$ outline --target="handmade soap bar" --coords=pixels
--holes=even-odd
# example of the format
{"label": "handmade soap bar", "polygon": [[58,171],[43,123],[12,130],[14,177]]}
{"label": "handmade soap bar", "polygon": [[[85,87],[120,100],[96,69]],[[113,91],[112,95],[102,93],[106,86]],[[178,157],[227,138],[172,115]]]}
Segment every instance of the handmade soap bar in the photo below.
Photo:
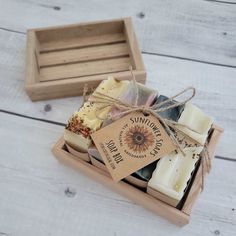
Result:
{"label": "handmade soap bar", "polygon": [[148,186],[157,191],[173,199],[169,202],[172,202],[175,207],[184,195],[184,191],[190,178],[191,178],[191,174],[195,168],[196,163],[199,159],[199,156],[203,148],[201,145],[197,147],[184,148],[185,156],[180,152],[176,153],[177,152],[172,152],[172,153],[160,159],[156,166],[156,168],[152,175],[152,177],[148,183]]}
{"label": "handmade soap bar", "polygon": [[212,119],[204,114],[199,108],[195,106],[188,102],[185,106],[183,111],[178,121],[178,123],[191,127],[194,131],[182,126],[178,126],[179,129],[183,132],[188,135],[193,139],[197,141],[199,144],[204,145],[206,141],[208,134],[209,131],[213,123]]}
{"label": "handmade soap bar", "polygon": [[[84,103],[80,110],[73,115],[70,119],[64,133],[64,138],[67,143],[71,146],[77,150],[82,151],[86,151],[91,144],[90,133],[97,130],[101,127],[103,120],[96,117],[98,116],[104,119],[112,107],[108,107],[104,109],[100,109],[102,105],[99,103],[92,103],[89,98],[88,101]],[[116,80],[112,77],[110,77],[106,80],[102,81],[95,91],[98,92],[103,93],[114,98],[118,98],[125,90],[127,90],[130,85],[130,81],[120,81]]]}
{"label": "handmade soap bar", "polygon": [[[159,113],[163,118],[175,121],[179,121],[178,120],[184,108],[184,105],[180,105],[182,106],[175,107]],[[155,102],[154,105],[158,104],[168,99],[168,97],[161,95],[160,95]],[[161,108],[168,107],[166,106],[172,105],[176,102],[175,101],[171,101],[166,103],[159,107]]]}
{"label": "handmade soap bar", "polygon": [[[133,82],[131,82],[129,88],[122,93],[119,98],[122,101],[129,104],[134,105],[135,105],[136,95],[137,97],[137,105],[142,106],[140,105],[144,105],[149,106],[153,104],[158,94],[159,93],[155,90],[149,88],[139,83],[136,83],[137,87],[137,91]],[[119,116],[120,110],[114,108],[110,111],[110,115],[112,118],[111,120],[107,120],[104,124],[104,126],[108,125],[108,124],[117,119],[121,117]]]}

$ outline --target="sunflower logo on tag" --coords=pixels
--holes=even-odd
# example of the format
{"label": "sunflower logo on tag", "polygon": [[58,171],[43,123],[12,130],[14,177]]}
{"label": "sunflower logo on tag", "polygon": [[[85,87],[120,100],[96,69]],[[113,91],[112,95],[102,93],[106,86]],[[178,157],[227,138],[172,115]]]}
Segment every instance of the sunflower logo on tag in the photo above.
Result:
{"label": "sunflower logo on tag", "polygon": [[136,153],[142,153],[148,150],[148,148],[152,146],[154,143],[154,137],[153,135],[146,127],[138,125],[136,125],[132,127],[125,133],[124,141],[129,148],[130,149]]}

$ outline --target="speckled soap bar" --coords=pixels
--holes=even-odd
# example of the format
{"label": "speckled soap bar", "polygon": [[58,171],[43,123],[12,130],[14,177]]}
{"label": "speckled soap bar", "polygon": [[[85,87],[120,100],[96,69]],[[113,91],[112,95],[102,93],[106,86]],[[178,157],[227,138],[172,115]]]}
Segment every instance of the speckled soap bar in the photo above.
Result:
{"label": "speckled soap bar", "polygon": [[[97,130],[101,127],[103,120],[97,118],[97,116],[105,118],[109,111],[111,107],[108,107],[104,109],[98,109],[103,105],[96,103],[94,103],[89,100],[83,104],[83,105],[69,120],[64,133],[64,138],[67,144],[68,144],[74,148],[79,151],[84,151],[86,152],[88,148],[91,144],[90,133]],[[116,80],[112,77],[110,77],[106,80],[102,81],[95,91],[98,92],[103,93],[110,96],[114,98],[118,98],[125,90],[127,90],[130,85],[130,81],[120,81]]]}

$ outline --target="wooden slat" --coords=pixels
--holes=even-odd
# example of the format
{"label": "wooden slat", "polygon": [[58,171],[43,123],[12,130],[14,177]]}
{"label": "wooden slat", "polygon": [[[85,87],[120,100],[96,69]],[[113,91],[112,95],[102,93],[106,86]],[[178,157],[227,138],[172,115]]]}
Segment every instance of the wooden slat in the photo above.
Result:
{"label": "wooden slat", "polygon": [[66,40],[74,38],[87,37],[96,36],[100,36],[106,34],[114,34],[121,33],[123,32],[124,24],[123,19],[116,19],[111,22],[107,20],[103,21],[95,21],[87,23],[85,22],[69,25],[60,25],[55,27],[43,28],[35,29],[38,38],[40,43],[53,42],[59,41],[57,40],[59,39]]}
{"label": "wooden slat", "polygon": [[118,57],[123,56],[128,56],[128,51],[127,44],[125,43],[119,43],[117,44],[107,45],[90,47],[86,48],[61,51],[57,52],[44,53],[40,55],[39,56],[39,66],[42,67],[54,65],[66,64],[74,62],[88,61],[91,60],[102,59]]}
{"label": "wooden slat", "polygon": [[[48,100],[48,98],[52,99],[70,96],[77,96],[78,98],[78,94],[83,94],[83,90],[84,86],[89,84],[89,88],[93,90],[95,88],[96,88],[101,81],[108,78],[108,76],[113,76],[114,78],[121,79],[132,79],[132,75],[131,75],[130,71],[122,71],[124,72],[105,73],[98,75],[78,77],[68,79],[64,79],[58,80],[55,86],[55,81],[48,81],[45,83],[43,82],[36,85],[38,86],[32,86],[30,89],[30,96],[33,101],[44,100]],[[145,82],[145,75],[146,77],[145,71],[134,71],[133,73],[135,76],[137,81],[140,83],[144,84]]]}
{"label": "wooden slat", "polygon": [[134,27],[132,23],[131,18],[128,18],[124,20],[125,27],[124,28],[124,34],[125,32],[128,47],[132,63],[132,64],[134,67],[134,69],[141,70],[145,70],[145,69],[142,57],[140,57],[141,53],[140,52],[139,45],[137,40],[136,35],[134,31]]}
{"label": "wooden slat", "polygon": [[[39,79],[39,68],[37,59],[38,57],[38,46],[37,39],[35,35],[35,32],[31,31],[28,31],[28,38],[26,48],[26,65],[28,65],[26,68],[26,82],[28,85],[36,83]],[[32,51],[31,48],[35,48],[36,49]]]}
{"label": "wooden slat", "polygon": [[103,60],[95,61],[80,63],[66,65],[41,68],[40,73],[40,81],[48,81],[52,80],[83,76],[90,75],[94,75],[104,73],[108,73],[128,70],[130,63],[130,58],[128,57],[122,57],[122,58]]}
{"label": "wooden slat", "polygon": [[72,49],[90,46],[97,45],[101,45],[105,44],[114,43],[125,42],[125,37],[123,33],[115,33],[113,34],[106,34],[99,36],[92,36],[88,37],[74,38],[68,39],[64,41],[63,40],[54,42],[56,41],[51,42],[41,43],[40,51],[41,53],[46,52],[55,51],[59,50]]}

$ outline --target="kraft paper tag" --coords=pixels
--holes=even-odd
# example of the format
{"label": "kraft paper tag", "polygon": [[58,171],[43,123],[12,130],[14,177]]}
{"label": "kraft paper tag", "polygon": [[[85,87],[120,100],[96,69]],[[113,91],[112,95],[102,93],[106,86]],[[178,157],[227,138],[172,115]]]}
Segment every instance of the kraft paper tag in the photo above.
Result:
{"label": "kraft paper tag", "polygon": [[113,123],[93,133],[91,136],[109,171],[113,179],[117,182],[138,170],[168,154],[175,150],[176,148],[171,139],[162,126],[157,118],[152,115],[145,116],[142,112],[133,112],[119,119]]}

